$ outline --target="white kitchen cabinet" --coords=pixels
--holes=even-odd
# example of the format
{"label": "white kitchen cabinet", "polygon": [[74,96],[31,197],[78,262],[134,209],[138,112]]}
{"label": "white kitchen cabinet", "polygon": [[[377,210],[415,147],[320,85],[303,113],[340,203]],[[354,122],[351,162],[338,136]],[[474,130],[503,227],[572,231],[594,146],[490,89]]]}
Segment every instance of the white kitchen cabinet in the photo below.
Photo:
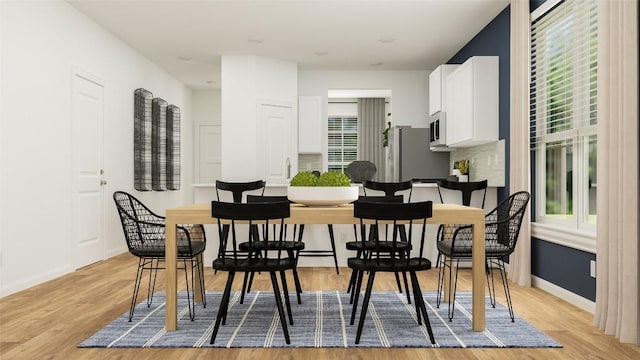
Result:
{"label": "white kitchen cabinet", "polygon": [[446,84],[446,107],[447,111],[446,118],[446,145],[452,147],[469,147],[491,142],[498,141],[499,130],[498,102],[499,97],[498,90],[498,71],[499,61],[497,56],[478,56],[470,58],[447,77]]}
{"label": "white kitchen cabinet", "polygon": [[322,123],[322,104],[320,96],[299,96],[298,111],[298,152],[305,154],[313,154],[322,153]]}
{"label": "white kitchen cabinet", "polygon": [[434,70],[433,70],[429,76],[429,115],[432,115],[439,111],[445,111],[446,91],[446,78],[460,65],[454,64],[444,64],[439,66]]}

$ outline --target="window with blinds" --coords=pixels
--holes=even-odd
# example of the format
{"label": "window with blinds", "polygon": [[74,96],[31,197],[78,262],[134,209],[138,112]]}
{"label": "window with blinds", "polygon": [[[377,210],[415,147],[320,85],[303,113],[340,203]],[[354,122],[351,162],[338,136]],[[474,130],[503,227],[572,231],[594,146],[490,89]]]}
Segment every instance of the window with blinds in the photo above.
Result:
{"label": "window with blinds", "polygon": [[339,171],[344,172],[348,164],[358,159],[358,121],[357,117],[351,116],[334,116],[328,118],[328,171]]}
{"label": "window with blinds", "polygon": [[597,0],[548,0],[532,13],[531,38],[530,139],[536,186],[536,222],[550,222],[580,229],[595,230],[597,181],[596,177],[597,127]]}

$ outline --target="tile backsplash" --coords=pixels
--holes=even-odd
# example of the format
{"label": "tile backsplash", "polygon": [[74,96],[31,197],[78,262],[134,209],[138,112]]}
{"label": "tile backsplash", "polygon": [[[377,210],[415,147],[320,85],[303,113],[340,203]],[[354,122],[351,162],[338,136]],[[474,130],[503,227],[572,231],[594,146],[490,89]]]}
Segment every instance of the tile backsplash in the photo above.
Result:
{"label": "tile backsplash", "polygon": [[316,170],[322,172],[323,167],[322,164],[322,154],[298,154],[298,165],[299,171],[312,171]]}
{"label": "tile backsplash", "polygon": [[488,185],[494,187],[504,187],[506,178],[505,169],[505,140],[499,140],[499,141],[474,147],[458,148],[450,154],[450,168],[453,169],[453,162],[460,160],[469,160],[470,164],[469,177],[469,181],[478,181],[488,179]]}

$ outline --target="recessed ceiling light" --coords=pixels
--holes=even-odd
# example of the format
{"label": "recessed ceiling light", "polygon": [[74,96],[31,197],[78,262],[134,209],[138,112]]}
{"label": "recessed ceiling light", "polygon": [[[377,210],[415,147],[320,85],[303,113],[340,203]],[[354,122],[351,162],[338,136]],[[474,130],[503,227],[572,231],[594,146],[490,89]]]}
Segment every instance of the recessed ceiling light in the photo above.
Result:
{"label": "recessed ceiling light", "polygon": [[384,64],[381,62],[377,62],[375,63],[371,63],[370,66],[380,66]]}
{"label": "recessed ceiling light", "polygon": [[378,40],[379,42],[384,43],[391,43],[395,41],[395,39],[393,38],[382,38]]}
{"label": "recessed ceiling light", "polygon": [[313,53],[316,55],[319,56],[324,56],[328,55],[328,52],[326,51],[318,51]]}
{"label": "recessed ceiling light", "polygon": [[265,40],[258,38],[250,38],[249,37],[248,42],[255,44],[260,44]]}
{"label": "recessed ceiling light", "polygon": [[192,57],[188,56],[183,56],[181,55],[177,57],[179,60],[184,61],[188,61],[192,60]]}

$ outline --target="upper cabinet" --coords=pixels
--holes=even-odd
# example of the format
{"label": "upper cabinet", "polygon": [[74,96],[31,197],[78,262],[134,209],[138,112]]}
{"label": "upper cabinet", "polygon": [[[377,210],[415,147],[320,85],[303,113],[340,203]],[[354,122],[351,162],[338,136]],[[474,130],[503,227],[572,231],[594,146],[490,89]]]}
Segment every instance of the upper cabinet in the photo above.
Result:
{"label": "upper cabinet", "polygon": [[433,70],[429,76],[429,115],[432,115],[440,111],[445,111],[446,87],[446,78],[460,65],[452,64],[444,64],[439,66],[434,70]]}
{"label": "upper cabinet", "polygon": [[497,56],[477,56],[470,58],[451,73],[446,79],[446,120],[447,124],[446,139],[447,146],[456,147],[467,147],[497,141],[499,133],[498,102],[498,79],[499,61]]}
{"label": "upper cabinet", "polygon": [[320,96],[299,96],[298,111],[298,152],[305,154],[313,154],[322,153],[322,123],[322,104]]}

